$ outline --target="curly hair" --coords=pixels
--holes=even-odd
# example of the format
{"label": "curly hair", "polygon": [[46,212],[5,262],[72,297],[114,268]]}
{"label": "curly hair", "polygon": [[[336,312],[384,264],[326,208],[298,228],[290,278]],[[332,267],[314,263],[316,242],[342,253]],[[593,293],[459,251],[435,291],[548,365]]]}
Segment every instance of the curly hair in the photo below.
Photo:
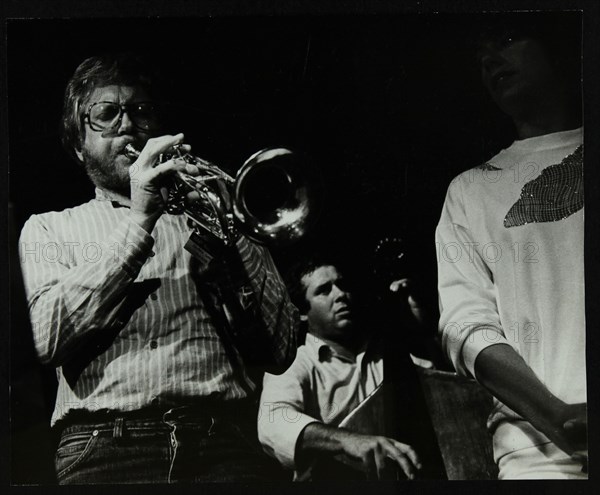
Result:
{"label": "curly hair", "polygon": [[65,91],[61,124],[61,138],[62,144],[66,151],[77,163],[81,163],[75,152],[81,148],[85,134],[85,129],[83,117],[91,94],[96,88],[111,85],[140,86],[151,94],[156,92],[158,79],[150,64],[146,63],[144,59],[134,53],[122,53],[118,54],[106,54],[87,58],[77,68],[68,83]]}

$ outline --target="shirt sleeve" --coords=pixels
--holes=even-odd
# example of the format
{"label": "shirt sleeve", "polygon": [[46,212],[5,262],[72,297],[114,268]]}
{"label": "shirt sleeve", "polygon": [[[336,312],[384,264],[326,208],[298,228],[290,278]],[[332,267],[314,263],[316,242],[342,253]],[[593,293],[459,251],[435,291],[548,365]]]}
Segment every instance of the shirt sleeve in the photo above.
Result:
{"label": "shirt sleeve", "polygon": [[[36,349],[42,362],[56,366],[62,365],[89,336],[100,330],[114,328],[125,324],[118,319],[119,310],[131,285],[151,252],[154,240],[145,230],[127,218],[118,224],[112,235],[97,246],[101,256],[77,263],[68,247],[78,243],[74,241],[64,242],[41,215],[34,215],[25,223],[20,236],[19,248],[24,281],[29,307]],[[48,256],[52,246],[60,247],[61,256]]]}
{"label": "shirt sleeve", "polygon": [[443,347],[458,373],[475,378],[474,363],[479,353],[484,349],[494,344],[507,343],[501,324],[496,299],[496,293],[492,274],[485,262],[469,227],[460,179],[456,179],[449,188],[440,220],[436,230],[436,245],[438,252],[438,284],[440,304],[440,329]]}
{"label": "shirt sleeve", "polygon": [[265,452],[274,457],[285,467],[291,469],[296,468],[295,456],[298,439],[301,433],[307,425],[319,421],[306,413],[306,394],[310,392],[307,370],[300,352],[294,362],[286,372],[277,376],[266,373],[263,380],[263,389],[261,397],[258,419],[258,436]]}
{"label": "shirt sleeve", "polygon": [[260,345],[262,354],[268,355],[270,360],[280,367],[286,367],[290,365],[296,355],[298,331],[300,316],[297,309],[290,300],[286,287],[279,273],[269,252],[265,247],[256,245],[243,236],[236,242],[246,274],[247,283],[239,289],[240,303],[245,312],[249,313],[257,324],[252,325],[253,331],[262,335],[246,336],[246,342],[252,337],[255,347]]}

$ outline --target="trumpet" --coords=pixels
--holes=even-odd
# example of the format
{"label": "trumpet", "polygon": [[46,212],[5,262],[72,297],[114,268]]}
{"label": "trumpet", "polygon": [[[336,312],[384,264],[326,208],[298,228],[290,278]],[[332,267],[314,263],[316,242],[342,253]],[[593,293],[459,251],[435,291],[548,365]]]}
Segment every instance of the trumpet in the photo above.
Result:
{"label": "trumpet", "polygon": [[[178,156],[201,170],[197,177],[179,171],[174,174],[168,191],[166,210],[168,214],[183,214],[187,216],[189,225],[196,234],[201,235],[207,233],[225,246],[231,246],[242,233],[259,244],[284,245],[297,241],[304,236],[317,218],[321,197],[320,178],[306,158],[286,148],[266,148],[255,153],[246,160],[237,173],[235,179],[213,163],[188,153],[182,153],[179,147],[175,145],[172,152],[160,155],[159,163]],[[141,153],[129,143],[125,149],[127,154],[135,160]]]}

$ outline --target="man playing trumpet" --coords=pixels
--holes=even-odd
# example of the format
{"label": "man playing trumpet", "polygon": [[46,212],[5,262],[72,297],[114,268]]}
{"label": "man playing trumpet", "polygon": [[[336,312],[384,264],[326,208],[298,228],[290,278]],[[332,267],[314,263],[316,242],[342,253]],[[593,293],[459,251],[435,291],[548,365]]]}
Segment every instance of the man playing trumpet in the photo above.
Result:
{"label": "man playing trumpet", "polygon": [[[96,198],[74,208],[32,216],[23,227],[20,244],[24,276],[39,359],[56,367],[59,381],[56,404],[51,423],[61,433],[55,461],[60,484],[231,481],[267,480],[271,466],[257,443],[255,429],[255,385],[249,365],[250,360],[236,336],[255,342],[261,349],[259,368],[285,366],[295,357],[297,312],[267,251],[240,235],[226,256],[213,246],[205,256],[218,262],[218,278],[183,247],[190,234],[184,215],[164,215],[169,180],[177,171],[197,177],[199,168],[177,157],[160,163],[159,157],[177,147],[189,153],[183,134],[165,135],[155,106],[154,82],[141,61],[130,55],[87,58],[76,70],[68,84],[64,99],[62,137],[66,150],[84,167],[96,188]],[[51,246],[58,256],[36,256],[35,246]],[[127,144],[141,152],[135,160],[126,150]],[[231,315],[231,299],[242,313]]]}

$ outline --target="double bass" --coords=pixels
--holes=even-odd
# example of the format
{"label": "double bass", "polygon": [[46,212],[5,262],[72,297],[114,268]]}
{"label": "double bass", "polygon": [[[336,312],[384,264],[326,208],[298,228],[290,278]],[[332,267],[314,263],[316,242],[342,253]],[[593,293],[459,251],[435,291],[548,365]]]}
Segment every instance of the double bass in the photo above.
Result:
{"label": "double bass", "polygon": [[[339,423],[338,427],[364,434],[386,436],[412,446],[419,455],[423,466],[418,477],[422,479],[447,479],[446,472],[423,392],[418,372],[410,356],[408,332],[397,329],[408,321],[408,305],[398,308],[398,296],[386,293],[391,282],[406,277],[406,256],[403,241],[398,238],[386,238],[379,242],[375,250],[373,269],[377,287],[381,287],[377,300],[373,301],[375,312],[380,315],[384,353],[383,357],[384,379],[366,398]],[[339,457],[317,459],[306,471],[300,474],[299,479],[311,479],[315,481],[340,480],[367,480],[367,475],[360,468]],[[381,475],[381,480],[402,480],[407,478],[401,468],[390,462]]]}

